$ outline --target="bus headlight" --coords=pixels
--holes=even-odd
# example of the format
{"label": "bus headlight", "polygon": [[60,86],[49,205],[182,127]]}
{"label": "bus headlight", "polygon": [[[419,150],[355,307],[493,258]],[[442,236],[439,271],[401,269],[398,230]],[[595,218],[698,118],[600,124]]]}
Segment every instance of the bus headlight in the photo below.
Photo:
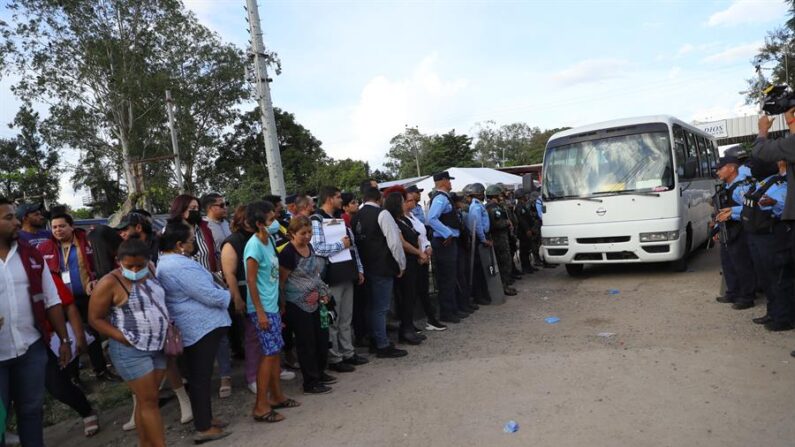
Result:
{"label": "bus headlight", "polygon": [[676,231],[660,232],[640,233],[640,242],[657,242],[670,241],[675,240],[679,238],[679,230]]}
{"label": "bus headlight", "polygon": [[568,237],[542,237],[542,245],[547,246],[568,246]]}

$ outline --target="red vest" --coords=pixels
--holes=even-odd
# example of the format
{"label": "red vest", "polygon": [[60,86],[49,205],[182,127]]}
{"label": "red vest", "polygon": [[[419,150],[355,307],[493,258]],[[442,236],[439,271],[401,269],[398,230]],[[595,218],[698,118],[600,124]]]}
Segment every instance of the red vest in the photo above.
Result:
{"label": "red vest", "polygon": [[[84,260],[90,281],[97,279],[95,274],[93,252],[91,245],[89,244],[85,230],[75,227],[73,236],[75,245],[81,253]],[[60,273],[61,267],[60,261],[61,255],[59,252],[61,245],[59,241],[53,237],[52,239],[42,242],[37,248],[43,255],[52,273]],[[84,284],[84,287],[88,286]]]}
{"label": "red vest", "polygon": [[42,334],[48,343],[50,330],[45,307],[43,288],[42,275],[44,268],[44,259],[40,252],[22,240],[17,240],[17,250],[26,273],[29,285],[28,290],[29,297],[34,316],[34,322],[37,328]]}
{"label": "red vest", "polygon": [[202,233],[203,239],[207,245],[209,253],[209,263],[210,271],[214,273],[220,270],[217,266],[217,261],[216,257],[215,244],[211,229],[206,221],[202,220],[199,224],[199,228]]}

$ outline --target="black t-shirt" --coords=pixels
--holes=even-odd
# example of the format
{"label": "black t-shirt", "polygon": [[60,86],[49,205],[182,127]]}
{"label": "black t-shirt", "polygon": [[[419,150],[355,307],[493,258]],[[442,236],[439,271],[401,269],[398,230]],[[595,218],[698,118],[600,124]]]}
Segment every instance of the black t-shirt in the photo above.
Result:
{"label": "black t-shirt", "polygon": [[[284,248],[278,255],[280,267],[290,270],[295,270],[298,265],[299,259],[307,257],[300,254],[296,249],[292,243],[288,243]],[[309,245],[311,254],[311,245]]]}
{"label": "black t-shirt", "polygon": [[253,234],[253,233],[242,230],[233,233],[224,240],[221,244],[221,250],[226,243],[231,244],[237,255],[238,259],[238,264],[236,272],[236,277],[238,281],[246,281],[245,275],[244,260],[243,258],[244,250],[246,244]]}

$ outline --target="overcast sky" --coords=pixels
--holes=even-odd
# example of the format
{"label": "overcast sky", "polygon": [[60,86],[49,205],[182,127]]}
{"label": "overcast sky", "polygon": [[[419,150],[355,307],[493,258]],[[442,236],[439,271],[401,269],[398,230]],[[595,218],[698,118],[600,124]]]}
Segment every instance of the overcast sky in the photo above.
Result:
{"label": "overcast sky", "polygon": [[[544,128],[579,125],[623,117],[664,113],[686,120],[710,120],[755,113],[755,107],[744,106],[745,79],[755,76],[750,61],[769,30],[784,24],[787,8],[782,0],[639,1],[306,1],[260,1],[266,47],[279,53],[284,72],[272,82],[273,104],[294,114],[321,142],[332,157],[364,159],[374,167],[382,165],[390,138],[408,126],[419,126],[420,131],[471,133],[477,121],[493,120],[502,125],[519,121]],[[196,13],[200,21],[230,41],[244,48],[248,39],[243,0],[185,0],[186,5]],[[16,110],[15,101],[8,90],[10,80],[0,81],[0,123],[10,122]],[[79,202],[65,180],[62,201],[74,204]],[[12,136],[14,131],[3,127],[0,136]]]}

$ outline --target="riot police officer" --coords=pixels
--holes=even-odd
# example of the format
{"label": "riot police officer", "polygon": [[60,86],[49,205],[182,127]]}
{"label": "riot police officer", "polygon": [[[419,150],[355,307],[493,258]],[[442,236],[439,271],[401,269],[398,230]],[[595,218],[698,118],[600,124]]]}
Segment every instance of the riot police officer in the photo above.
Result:
{"label": "riot police officer", "polygon": [[466,226],[472,237],[473,248],[467,260],[472,267],[471,275],[471,292],[476,304],[484,305],[491,304],[491,300],[482,267],[479,251],[474,247],[479,244],[488,247],[492,247],[492,241],[488,239],[490,224],[488,213],[482,202],[485,197],[485,187],[480,183],[475,183],[466,186],[463,191],[464,196],[469,204],[469,210],[466,221]]}
{"label": "riot police officer", "polygon": [[740,161],[735,157],[721,157],[717,166],[717,175],[724,183],[718,194],[718,202],[721,208],[716,217],[716,222],[726,227],[723,233],[725,240],[721,240],[721,261],[724,277],[726,281],[726,290],[723,296],[718,296],[717,301],[723,303],[732,303],[733,309],[740,310],[753,307],[756,287],[754,272],[746,235],[743,230],[740,218],[745,194],[753,183],[751,178],[741,179],[739,172]]}
{"label": "riot police officer", "polygon": [[486,195],[489,201],[486,207],[489,217],[491,238],[497,259],[504,289],[505,296],[515,296],[518,292],[511,285],[513,281],[512,276],[512,261],[510,249],[509,233],[511,226],[507,213],[498,199],[504,191],[497,185],[490,185],[486,190]]}
{"label": "riot police officer", "polygon": [[[792,330],[795,319],[793,312],[793,280],[790,272],[792,261],[789,254],[791,223],[781,221],[787,194],[786,161],[779,161],[775,167],[776,172],[753,185],[745,195],[744,207],[741,214],[743,229],[747,235],[748,244],[757,278],[767,297],[767,313],[762,317],[752,319],[754,323],[762,324],[770,331]],[[763,162],[755,160],[755,167]]]}
{"label": "riot police officer", "polygon": [[534,226],[533,212],[528,201],[528,196],[522,188],[516,190],[517,203],[516,210],[517,224],[517,234],[519,241],[519,247],[520,261],[523,273],[529,274],[533,273],[537,270],[532,266],[531,255],[533,251]]}

